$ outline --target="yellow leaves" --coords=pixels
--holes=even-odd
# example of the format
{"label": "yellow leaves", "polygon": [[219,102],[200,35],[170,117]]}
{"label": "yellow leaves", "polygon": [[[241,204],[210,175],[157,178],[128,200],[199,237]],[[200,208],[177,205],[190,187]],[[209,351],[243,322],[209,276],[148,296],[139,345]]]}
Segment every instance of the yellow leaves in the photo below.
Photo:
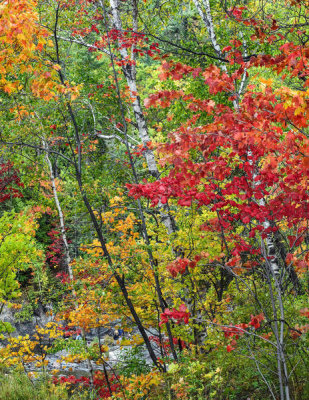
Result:
{"label": "yellow leaves", "polygon": [[[61,361],[67,362],[68,363],[72,363],[76,362],[78,363],[83,361],[87,359],[87,355],[85,354],[70,354],[61,357]],[[67,368],[65,367],[67,366],[62,366],[63,369]]]}
{"label": "yellow leaves", "polygon": [[283,106],[285,110],[292,105],[292,99],[289,99],[285,101],[283,105]]}
{"label": "yellow leaves", "polygon": [[36,372],[28,372],[27,375],[30,379],[34,379],[38,377],[38,373]]}
{"label": "yellow leaves", "polygon": [[132,340],[131,338],[131,343],[138,345],[142,344],[143,342],[143,340],[141,336],[139,335],[133,335]]}
{"label": "yellow leaves", "polygon": [[303,107],[299,107],[295,110],[294,114],[295,116],[300,115],[304,112],[304,108]]}
{"label": "yellow leaves", "polygon": [[[112,209],[101,214],[100,214],[99,218],[104,224],[110,233],[116,234],[120,239],[116,241],[112,240],[107,243],[107,248],[111,255],[117,257],[117,262],[123,262],[140,252],[137,248],[137,239],[139,235],[135,228],[137,221],[133,213],[126,214],[126,207],[119,207],[123,202],[122,197],[116,196],[109,200],[112,208]],[[83,245],[82,250],[91,255],[98,257],[102,256],[103,252],[98,240],[94,240],[89,247]]]}
{"label": "yellow leaves", "polygon": [[48,364],[47,354],[51,346],[43,343],[51,343],[51,339],[62,337],[62,332],[58,328],[58,324],[54,322],[49,322],[43,327],[36,326],[35,334],[30,338],[29,335],[14,337],[7,337],[7,346],[0,348],[0,364],[5,363],[6,366],[18,366],[27,363],[33,363],[33,367],[38,368],[45,368]]}
{"label": "yellow leaves", "polygon": [[46,367],[48,364],[48,360],[41,360],[43,361],[38,361],[35,363],[35,367],[37,368]]}
{"label": "yellow leaves", "polygon": [[114,196],[111,200],[110,198],[110,203],[111,207],[118,205],[122,205],[120,204],[123,203],[123,197],[119,196]]}
{"label": "yellow leaves", "polygon": [[[150,392],[162,382],[163,378],[159,372],[155,371],[152,371],[147,374],[133,375],[129,378],[124,377],[120,377],[121,384],[125,387],[127,393],[130,393],[130,398],[135,400],[142,399],[148,396]],[[122,391],[119,392],[114,394],[114,398],[119,399],[124,399]]]}
{"label": "yellow leaves", "polygon": [[58,324],[54,322],[49,322],[44,326],[46,327],[41,327],[37,326],[36,329],[37,334],[42,336],[46,336],[54,339],[62,336],[62,334],[60,330],[58,328]]}
{"label": "yellow leaves", "polygon": [[55,375],[59,373],[61,371],[58,369],[53,369],[51,372],[52,375]]}
{"label": "yellow leaves", "polygon": [[129,339],[123,339],[120,344],[121,347],[130,346],[132,343],[133,342]]}
{"label": "yellow leaves", "polygon": [[305,91],[295,90],[285,87],[276,90],[275,93],[276,95],[280,96],[281,100],[283,103],[283,108],[286,110],[291,107],[293,107],[293,112],[295,116],[304,114],[304,115],[308,113],[309,90]]}
{"label": "yellow leaves", "polygon": [[26,36],[22,33],[20,33],[16,35],[16,39],[19,41],[24,43],[25,45],[26,41]]}

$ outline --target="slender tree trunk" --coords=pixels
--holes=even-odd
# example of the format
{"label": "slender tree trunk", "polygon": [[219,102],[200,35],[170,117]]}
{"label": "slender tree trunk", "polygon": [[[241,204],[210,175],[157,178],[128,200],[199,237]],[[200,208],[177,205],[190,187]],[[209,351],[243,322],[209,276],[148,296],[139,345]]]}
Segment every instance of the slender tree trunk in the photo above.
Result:
{"label": "slender tree trunk", "polygon": [[[136,74],[134,46],[132,47],[130,56],[126,47],[122,47],[122,41],[119,39],[119,52],[123,61],[133,61],[133,64],[126,63],[122,68],[132,99],[133,97],[132,107],[140,139],[144,146],[145,150],[143,154],[146,160],[148,168],[150,174],[157,179],[159,179],[160,175],[157,165],[154,153],[149,147],[148,144],[151,140],[138,92],[136,80]],[[176,233],[176,227],[174,219],[170,214],[169,208],[167,204],[162,204],[160,201],[158,205],[160,212],[161,219],[167,230],[168,234]],[[121,32],[122,32],[122,23],[119,10],[119,0],[110,0],[110,4],[112,15],[112,21],[115,28]],[[133,31],[137,31],[138,28],[137,23],[137,6],[136,1],[133,0]],[[101,7],[104,8],[103,0],[100,0]]]}
{"label": "slender tree trunk", "polygon": [[[70,280],[72,283],[74,278],[71,264],[71,260],[68,242],[66,234],[66,230],[64,221],[64,217],[58,195],[56,183],[53,169],[52,164],[49,157],[49,148],[46,140],[43,140],[43,147],[45,150],[45,157],[47,164],[49,168],[51,182],[53,191],[54,199],[58,213],[61,233],[62,240],[64,244],[65,252],[66,265],[68,270]],[[87,357],[87,365],[90,377],[90,382],[93,387],[93,368],[90,360]],[[84,342],[86,352],[87,350],[86,335],[85,330],[81,328],[83,340]],[[72,292],[74,299],[77,300],[77,296],[74,288]],[[77,301],[76,304],[77,307]]]}
{"label": "slender tree trunk", "polygon": [[[139,214],[142,222],[141,226],[142,228],[142,233],[144,240],[148,247],[147,252],[148,252],[149,260],[154,277],[156,290],[159,302],[162,311],[163,313],[167,306],[162,293],[161,286],[157,270],[157,262],[154,258],[151,249],[149,248],[150,244],[144,212],[140,199],[138,199],[137,202]],[[127,124],[126,124],[123,106],[120,94],[120,90],[114,64],[114,60],[111,49],[110,42],[108,42],[108,46],[111,57],[112,65],[118,98],[119,106],[120,110],[121,110],[124,127],[125,143],[132,171],[134,183],[139,184],[138,177],[129,146],[127,130]],[[174,222],[169,213],[165,213],[162,209],[160,211],[161,217],[166,227],[169,234],[175,231]],[[174,360],[177,360],[177,353],[176,353],[169,321],[166,326],[170,346]],[[137,32],[137,6],[135,0],[133,0],[133,27],[135,32]],[[105,8],[103,8],[106,25],[107,23]],[[134,57],[134,45],[132,45],[132,57]],[[133,66],[134,76],[136,76],[134,64]],[[101,7],[104,7],[103,3]]]}
{"label": "slender tree trunk", "polygon": [[66,234],[66,230],[64,221],[64,217],[58,196],[55,178],[52,164],[49,157],[49,147],[46,140],[43,140],[42,146],[45,150],[45,159],[49,169],[49,173],[52,187],[54,200],[58,213],[60,226],[61,236],[64,246],[65,258],[70,280],[73,280],[73,273],[71,265],[71,259],[70,255],[69,246]]}
{"label": "slender tree trunk", "polygon": [[[107,261],[112,270],[119,287],[123,295],[127,305],[143,339],[150,357],[156,367],[160,370],[165,370],[158,361],[150,342],[144,327],[140,319],[130,298],[125,284],[125,280],[123,276],[121,277],[114,265],[111,257],[107,249],[105,239],[103,235],[102,230],[98,222],[93,209],[89,201],[83,185],[82,176],[82,158],[80,138],[80,133],[73,109],[68,101],[65,101],[65,103],[72,125],[77,145],[77,155],[73,154],[73,162],[75,170],[75,175],[81,196],[95,230],[103,252],[103,256]],[[56,17],[54,29],[54,37],[57,63],[60,64],[60,56],[57,33],[59,18],[59,4],[56,13]],[[61,70],[58,71],[61,84],[65,85],[64,77]],[[101,3],[104,10],[104,6],[102,2]]]}

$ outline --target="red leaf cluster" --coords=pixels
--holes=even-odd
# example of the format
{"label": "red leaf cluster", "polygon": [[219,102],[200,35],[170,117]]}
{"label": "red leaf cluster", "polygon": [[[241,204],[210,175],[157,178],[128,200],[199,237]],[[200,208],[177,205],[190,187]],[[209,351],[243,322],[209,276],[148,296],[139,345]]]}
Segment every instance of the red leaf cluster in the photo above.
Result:
{"label": "red leaf cluster", "polygon": [[0,203],[4,202],[12,198],[18,198],[23,197],[19,189],[19,188],[25,186],[21,182],[16,169],[13,168],[13,163],[7,162],[0,164]]}
{"label": "red leaf cluster", "polygon": [[167,323],[169,319],[170,319],[174,320],[178,325],[179,323],[183,322],[188,325],[190,314],[187,310],[187,308],[185,304],[183,304],[179,306],[179,310],[176,310],[174,307],[173,310],[165,309],[164,314],[163,312],[160,316],[161,321],[159,325],[161,326],[165,323]]}
{"label": "red leaf cluster", "polygon": [[[96,371],[93,380],[94,389],[95,388],[100,399],[110,398],[111,394],[107,384],[106,379],[103,373],[99,371]],[[53,376],[53,383],[57,385],[58,384],[68,384],[73,386],[77,386],[90,387],[90,378],[83,376],[79,378],[72,375],[68,376],[69,377],[62,376],[59,378]],[[118,382],[117,377],[113,376],[108,377],[109,381],[110,387],[112,393],[117,393],[120,389],[120,385]]]}

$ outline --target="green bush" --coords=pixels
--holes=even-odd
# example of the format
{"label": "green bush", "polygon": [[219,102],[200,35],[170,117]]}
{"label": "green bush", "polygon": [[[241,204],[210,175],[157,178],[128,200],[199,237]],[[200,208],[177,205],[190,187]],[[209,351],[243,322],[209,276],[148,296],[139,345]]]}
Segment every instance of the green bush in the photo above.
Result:
{"label": "green bush", "polygon": [[47,376],[43,376],[33,382],[23,373],[15,372],[8,374],[0,373],[0,400],[65,400],[69,399],[74,400],[82,400],[91,399],[85,395],[87,394],[75,394],[71,397],[63,385],[55,386],[57,385],[52,384]]}

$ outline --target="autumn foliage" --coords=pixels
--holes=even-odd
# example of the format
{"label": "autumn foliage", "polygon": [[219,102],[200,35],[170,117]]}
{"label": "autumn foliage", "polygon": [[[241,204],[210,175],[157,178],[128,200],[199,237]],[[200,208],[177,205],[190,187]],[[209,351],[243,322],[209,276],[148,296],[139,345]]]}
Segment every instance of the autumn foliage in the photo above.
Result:
{"label": "autumn foliage", "polygon": [[[179,3],[160,2],[72,0],[53,1],[9,0],[0,4],[0,109],[1,127],[0,204],[0,312],[14,315],[0,321],[0,366],[7,374],[23,370],[35,390],[37,377],[48,375],[47,390],[52,395],[75,399],[94,398],[137,399],[206,398],[220,400],[238,398],[294,400],[309,396],[306,355],[308,351],[309,185],[309,76],[308,9],[305,1],[268,2],[242,1],[236,3],[205,0]],[[28,321],[33,328],[30,334],[21,335],[13,329]]]}

